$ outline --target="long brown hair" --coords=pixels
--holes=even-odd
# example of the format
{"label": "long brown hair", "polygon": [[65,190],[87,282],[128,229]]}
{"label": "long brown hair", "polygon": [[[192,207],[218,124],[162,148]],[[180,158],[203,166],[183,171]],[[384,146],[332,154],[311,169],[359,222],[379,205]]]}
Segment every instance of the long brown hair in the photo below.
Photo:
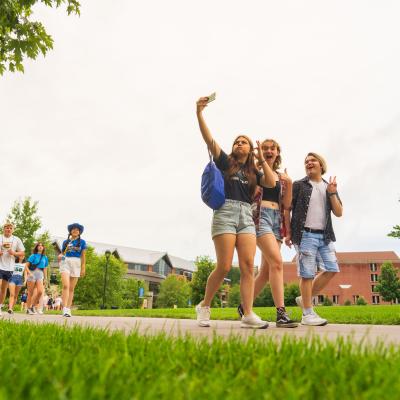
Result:
{"label": "long brown hair", "polygon": [[39,245],[42,245],[43,249],[42,253],[40,254],[45,255],[45,249],[46,251],[45,247],[42,242],[37,242],[34,247],[33,250],[33,254],[37,254],[38,253],[38,249]]}
{"label": "long brown hair", "polygon": [[[227,176],[230,178],[236,174],[240,169],[242,169],[249,182],[249,193],[251,198],[254,196],[257,183],[256,177],[257,171],[255,164],[254,154],[253,152],[254,148],[253,144],[251,140],[248,136],[244,135],[238,135],[235,139],[232,146],[232,152],[228,157],[229,167],[226,172]],[[240,164],[236,156],[233,152],[234,145],[239,138],[243,138],[247,140],[250,146],[250,151],[244,164]],[[230,182],[230,180],[227,181]]]}

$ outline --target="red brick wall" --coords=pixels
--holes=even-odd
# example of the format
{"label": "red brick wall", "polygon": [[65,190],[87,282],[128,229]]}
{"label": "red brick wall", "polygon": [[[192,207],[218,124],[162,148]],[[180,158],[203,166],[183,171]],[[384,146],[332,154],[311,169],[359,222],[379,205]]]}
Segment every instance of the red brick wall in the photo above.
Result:
{"label": "red brick wall", "polygon": [[[328,297],[332,301],[334,295],[339,295],[338,304],[343,305],[346,300],[350,300],[353,305],[355,296],[362,296],[368,304],[373,304],[372,295],[379,296],[379,304],[389,304],[382,300],[378,293],[372,293],[372,285],[376,285],[377,282],[371,282],[371,274],[377,274],[379,277],[380,271],[381,263],[376,263],[377,267],[377,271],[371,271],[369,263],[341,263],[339,264],[341,272],[337,274],[333,278],[320,294]],[[298,282],[299,280],[297,276],[297,268],[295,263],[287,262],[284,265],[284,283]],[[400,270],[400,262],[393,262],[393,265]],[[351,285],[351,287],[347,289],[343,289],[338,285]]]}

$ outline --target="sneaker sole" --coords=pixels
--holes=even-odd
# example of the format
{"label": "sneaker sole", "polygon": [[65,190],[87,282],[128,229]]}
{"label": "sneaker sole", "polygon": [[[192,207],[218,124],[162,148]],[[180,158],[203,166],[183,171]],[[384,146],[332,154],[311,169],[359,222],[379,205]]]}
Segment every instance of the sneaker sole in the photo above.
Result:
{"label": "sneaker sole", "polygon": [[198,326],[201,327],[210,327],[210,323],[200,322],[198,322]]}
{"label": "sneaker sole", "polygon": [[241,324],[241,328],[248,329],[267,329],[269,326],[269,324],[267,323],[263,325],[252,325],[245,323],[242,322]]}
{"label": "sneaker sole", "polygon": [[326,321],[322,323],[313,324],[307,323],[302,323],[304,322],[300,323],[305,326],[324,326],[328,324],[328,321]]}
{"label": "sneaker sole", "polygon": [[279,328],[294,328],[298,327],[299,324],[297,323],[282,324],[276,323],[276,327]]}

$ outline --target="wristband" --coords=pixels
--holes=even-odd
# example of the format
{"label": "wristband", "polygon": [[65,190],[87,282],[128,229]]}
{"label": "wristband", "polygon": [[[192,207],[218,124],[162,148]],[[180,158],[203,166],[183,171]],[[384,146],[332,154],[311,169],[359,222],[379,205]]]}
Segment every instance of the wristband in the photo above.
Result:
{"label": "wristband", "polygon": [[336,195],[337,197],[338,193],[339,192],[331,192],[333,193],[328,193],[328,197],[330,197]]}

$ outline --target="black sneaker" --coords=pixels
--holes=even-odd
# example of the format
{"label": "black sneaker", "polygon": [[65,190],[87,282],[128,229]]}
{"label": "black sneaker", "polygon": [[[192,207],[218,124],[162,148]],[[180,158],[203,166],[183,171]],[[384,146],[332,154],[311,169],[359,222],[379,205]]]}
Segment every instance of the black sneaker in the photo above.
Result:
{"label": "black sneaker", "polygon": [[13,310],[12,309],[8,309],[8,311],[6,311],[10,314],[13,314]]}
{"label": "black sneaker", "polygon": [[237,306],[237,311],[239,315],[240,320],[244,315],[244,311],[243,308],[241,304],[239,304],[238,308]]}
{"label": "black sneaker", "polygon": [[291,320],[287,313],[282,313],[284,314],[278,314],[277,316],[276,327],[285,328],[293,328],[298,327],[298,323],[295,321]]}

